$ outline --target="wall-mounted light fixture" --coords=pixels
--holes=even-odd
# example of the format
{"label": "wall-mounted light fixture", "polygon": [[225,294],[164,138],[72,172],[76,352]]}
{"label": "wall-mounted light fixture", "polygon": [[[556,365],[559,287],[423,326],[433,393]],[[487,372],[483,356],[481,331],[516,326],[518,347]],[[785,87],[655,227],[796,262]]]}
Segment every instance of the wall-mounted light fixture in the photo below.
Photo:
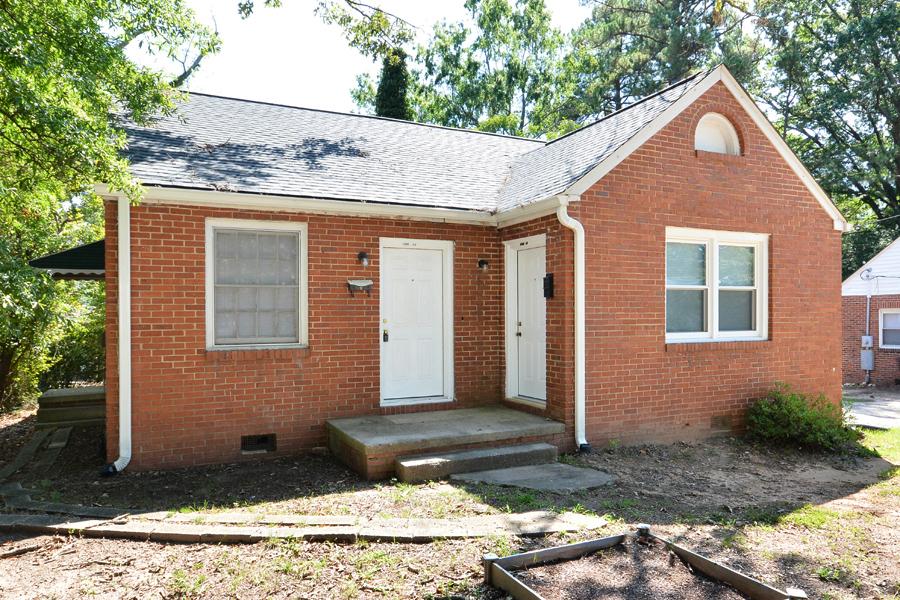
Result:
{"label": "wall-mounted light fixture", "polygon": [[478,262],[478,269],[484,271],[488,270],[489,264],[489,262],[485,259],[479,259]]}
{"label": "wall-mounted light fixture", "polygon": [[369,263],[369,257],[368,253],[364,251],[360,251],[357,256],[358,260],[363,267],[368,267]]}

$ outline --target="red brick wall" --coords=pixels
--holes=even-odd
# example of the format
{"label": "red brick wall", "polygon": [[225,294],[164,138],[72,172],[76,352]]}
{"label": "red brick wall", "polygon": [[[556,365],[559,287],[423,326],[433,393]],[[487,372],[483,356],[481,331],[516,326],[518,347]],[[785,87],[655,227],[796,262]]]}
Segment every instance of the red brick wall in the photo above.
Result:
{"label": "red brick wall", "polygon": [[[862,383],[865,379],[865,373],[861,368],[860,358],[861,336],[865,335],[866,303],[866,296],[843,296],[843,335],[842,342],[843,364],[843,383]],[[894,385],[900,377],[900,350],[883,349],[879,348],[880,337],[879,322],[879,311],[884,308],[900,308],[900,295],[888,295],[884,296],[872,296],[870,310],[870,333],[874,339],[875,370],[871,372],[872,382],[878,385]]]}
{"label": "red brick wall", "polygon": [[[775,381],[786,381],[805,391],[824,394],[837,403],[841,393],[840,322],[840,233],[834,230],[831,219],[721,83],[715,86],[582,196],[580,216],[587,233],[587,429],[590,442],[660,440],[699,436],[741,425],[742,413],[751,400],[764,394]],[[686,344],[665,344],[665,230],[668,226],[769,233],[769,340],[761,342]],[[739,131],[743,156],[736,157],[694,152],[692,135],[697,121],[709,110],[725,114]]]}
{"label": "red brick wall", "polygon": [[[364,277],[379,280],[379,236],[454,240],[455,404],[426,405],[423,410],[471,406],[500,400],[503,382],[503,287],[502,253],[496,230],[485,227],[297,214],[240,211],[145,204],[132,208],[133,462],[130,468],[142,469],[235,460],[240,459],[240,436],[276,432],[279,453],[288,453],[325,444],[325,419],[364,414],[418,409],[379,409],[379,292],[377,284],[370,298],[364,294],[348,295],[346,279]],[[204,221],[206,217],[302,221],[308,223],[309,287],[309,349],[210,351],[205,350]],[[116,204],[107,203],[108,349],[108,404],[109,458],[117,457],[116,320]],[[370,266],[364,269],[356,259],[360,249],[370,253]],[[484,257],[493,267],[481,272],[476,263]]]}

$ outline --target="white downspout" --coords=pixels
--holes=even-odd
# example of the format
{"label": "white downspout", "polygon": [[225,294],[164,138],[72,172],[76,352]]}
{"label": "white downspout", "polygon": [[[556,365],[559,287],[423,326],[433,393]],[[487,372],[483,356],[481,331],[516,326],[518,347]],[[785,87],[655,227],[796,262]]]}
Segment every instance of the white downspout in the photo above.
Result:
{"label": "white downspout", "polygon": [[557,210],[557,218],[563,226],[573,231],[575,244],[574,262],[575,296],[575,435],[576,447],[580,450],[589,450],[590,446],[586,439],[585,426],[585,372],[586,368],[585,353],[585,234],[582,224],[567,213],[569,199],[561,195],[559,199],[560,205]]}
{"label": "white downspout", "polygon": [[118,229],[117,250],[118,278],[118,366],[119,458],[106,467],[105,474],[113,475],[125,469],[131,460],[132,452],[132,422],[131,319],[131,276],[130,203],[128,199],[120,197],[117,201],[117,225]]}

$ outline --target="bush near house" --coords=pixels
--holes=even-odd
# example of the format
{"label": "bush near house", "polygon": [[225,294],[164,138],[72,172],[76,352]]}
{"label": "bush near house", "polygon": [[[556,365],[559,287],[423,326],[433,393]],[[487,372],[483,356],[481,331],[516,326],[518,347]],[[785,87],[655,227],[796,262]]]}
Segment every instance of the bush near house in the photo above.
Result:
{"label": "bush near house", "polygon": [[779,384],[765,397],[757,401],[748,409],[747,420],[747,430],[750,437],[759,440],[784,444],[795,444],[811,450],[842,451],[855,447],[862,436],[858,431],[847,426],[844,422],[840,408],[829,402],[824,396],[812,397],[795,391],[786,384]]}

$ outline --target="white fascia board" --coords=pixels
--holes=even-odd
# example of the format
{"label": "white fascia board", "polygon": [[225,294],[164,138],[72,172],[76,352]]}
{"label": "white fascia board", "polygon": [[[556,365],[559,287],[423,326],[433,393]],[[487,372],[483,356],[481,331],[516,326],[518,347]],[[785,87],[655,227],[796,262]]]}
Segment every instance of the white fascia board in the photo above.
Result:
{"label": "white fascia board", "polygon": [[[502,228],[556,213],[561,196],[556,195],[526,205],[512,208],[497,214],[481,211],[461,210],[403,205],[392,205],[366,202],[275,196],[208,190],[199,190],[146,186],[143,201],[148,204],[166,204],[293,212],[425,221],[489,226]],[[96,194],[108,197],[120,198],[122,194],[111,192],[105,185],[99,184],[94,186]],[[571,200],[577,200],[578,196],[567,196]]]}
{"label": "white fascia board", "polygon": [[716,70],[720,75],[721,81],[737,100],[759,128],[827,213],[833,220],[834,229],[842,232],[850,230],[848,222],[781,136],[755,102],[724,66],[719,66]]}
{"label": "white fascia board", "polygon": [[704,93],[720,80],[718,69],[708,74],[704,79],[656,117],[610,155],[599,163],[583,176],[567,188],[566,194],[581,195],[657,133]]}
{"label": "white fascia board", "polygon": [[849,224],[824,191],[778,133],[761,110],[725,67],[721,65],[712,71],[698,84],[661,113],[634,136],[567,189],[566,194],[582,194],[669,123],[717,82],[721,81],[731,93],[832,219],[834,229],[840,231],[849,231]]}
{"label": "white fascia board", "polygon": [[[557,209],[560,205],[560,201],[561,196],[556,195],[522,206],[516,207],[503,211],[495,216],[497,228],[503,228],[529,221],[542,217],[555,214]],[[570,199],[577,200],[578,198],[574,196]]]}
{"label": "white fascia board", "polygon": [[[394,205],[366,202],[294,197],[288,197],[220,191],[145,186],[142,202],[149,204],[169,204],[261,210],[271,210],[319,214],[415,220],[495,226],[497,220],[495,215],[489,212],[403,205]],[[96,193],[104,196],[121,197],[118,193],[111,193],[103,184],[95,186]]]}

